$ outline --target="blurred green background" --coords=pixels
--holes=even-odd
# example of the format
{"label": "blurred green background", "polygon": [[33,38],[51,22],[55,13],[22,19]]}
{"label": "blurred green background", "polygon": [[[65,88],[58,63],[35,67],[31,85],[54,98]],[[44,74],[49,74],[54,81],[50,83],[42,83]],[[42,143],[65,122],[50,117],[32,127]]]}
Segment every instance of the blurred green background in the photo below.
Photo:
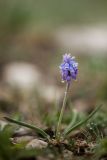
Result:
{"label": "blurred green background", "polygon": [[51,104],[59,103],[63,96],[64,86],[61,82],[61,77],[59,71],[59,65],[62,59],[62,55],[67,52],[75,56],[79,64],[79,70],[78,81],[72,83],[71,95],[69,99],[79,110],[84,110],[97,104],[102,103],[106,106],[107,100],[107,29],[107,1],[103,0],[78,0],[43,0],[0,0],[0,105],[1,115],[4,114],[19,112],[19,111],[27,117],[30,110],[40,105],[44,106],[44,111],[50,109]]}
{"label": "blurred green background", "polygon": [[[46,158],[51,155],[48,147],[45,151],[38,152],[35,148],[34,152],[26,151],[21,148],[17,144],[15,149],[11,143],[10,145],[10,137],[16,138],[14,133],[20,133],[27,130],[23,128],[13,126],[8,126],[3,117],[7,116],[33,124],[45,130],[54,131],[58,117],[58,111],[60,111],[62,103],[65,86],[65,84],[61,82],[61,77],[59,67],[62,60],[62,55],[65,53],[71,53],[71,55],[76,57],[76,60],[79,64],[79,72],[77,80],[72,82],[63,119],[62,129],[73,119],[73,114],[77,109],[78,115],[77,120],[81,120],[97,105],[103,104],[102,109],[94,117],[94,122],[101,130],[102,134],[107,135],[107,129],[106,131],[107,121],[106,115],[107,111],[107,43],[107,0],[0,0],[0,160],[6,159],[20,159],[20,157],[26,157],[33,156],[34,158],[39,155],[44,157],[42,159]],[[106,144],[106,137],[105,141],[100,142],[99,148],[96,152],[96,155],[99,156],[105,153],[107,149]],[[101,140],[99,137],[98,144]],[[57,154],[52,158],[55,159]],[[52,154],[54,154],[54,150],[52,150]],[[84,157],[76,157],[80,159]],[[12,128],[12,133],[9,132]],[[23,136],[26,137],[27,133]]]}

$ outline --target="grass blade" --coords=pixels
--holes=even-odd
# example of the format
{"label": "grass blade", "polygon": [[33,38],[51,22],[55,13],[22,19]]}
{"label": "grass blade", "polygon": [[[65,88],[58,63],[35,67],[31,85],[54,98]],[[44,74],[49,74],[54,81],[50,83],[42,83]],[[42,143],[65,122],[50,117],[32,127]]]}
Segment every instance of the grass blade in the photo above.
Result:
{"label": "grass blade", "polygon": [[89,116],[87,118],[82,121],[81,121],[72,127],[67,130],[64,131],[63,135],[66,136],[72,131],[78,128],[82,125],[86,123],[96,112],[100,109],[102,105],[101,105],[97,107],[89,114]]}
{"label": "grass blade", "polygon": [[78,115],[78,113],[75,109],[73,112],[73,117],[71,121],[67,127],[64,132],[66,132],[72,127],[75,125]]}
{"label": "grass blade", "polygon": [[33,125],[25,123],[25,122],[18,121],[10,118],[8,117],[4,117],[6,120],[12,123],[13,123],[26,127],[31,129],[42,135],[42,136],[48,140],[49,140],[49,135],[41,129]]}

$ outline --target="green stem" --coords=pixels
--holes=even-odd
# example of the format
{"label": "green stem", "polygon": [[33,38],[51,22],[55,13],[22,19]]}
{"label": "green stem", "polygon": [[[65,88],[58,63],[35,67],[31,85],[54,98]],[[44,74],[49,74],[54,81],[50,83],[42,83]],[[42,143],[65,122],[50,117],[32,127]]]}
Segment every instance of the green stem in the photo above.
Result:
{"label": "green stem", "polygon": [[27,123],[15,120],[8,117],[4,117],[6,120],[12,123],[14,123],[28,128],[32,129],[43,136],[45,138],[49,141],[49,135],[41,129],[37,127],[30,124],[27,124]]}
{"label": "green stem", "polygon": [[60,132],[61,124],[64,112],[66,104],[67,96],[67,95],[69,88],[70,84],[68,82],[66,85],[66,88],[65,92],[62,106],[59,118],[56,131],[56,138],[59,139],[60,137]]}

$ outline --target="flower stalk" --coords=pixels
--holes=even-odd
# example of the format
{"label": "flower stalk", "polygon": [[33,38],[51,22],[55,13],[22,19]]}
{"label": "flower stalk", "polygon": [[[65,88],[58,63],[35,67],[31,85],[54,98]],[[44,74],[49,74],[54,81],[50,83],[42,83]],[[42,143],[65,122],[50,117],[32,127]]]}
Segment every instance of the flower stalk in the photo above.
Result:
{"label": "flower stalk", "polygon": [[56,139],[59,140],[60,138],[60,134],[61,124],[63,116],[65,110],[67,98],[68,91],[69,89],[70,83],[67,83],[66,86],[66,88],[65,92],[62,106],[59,118],[57,126],[56,135]]}

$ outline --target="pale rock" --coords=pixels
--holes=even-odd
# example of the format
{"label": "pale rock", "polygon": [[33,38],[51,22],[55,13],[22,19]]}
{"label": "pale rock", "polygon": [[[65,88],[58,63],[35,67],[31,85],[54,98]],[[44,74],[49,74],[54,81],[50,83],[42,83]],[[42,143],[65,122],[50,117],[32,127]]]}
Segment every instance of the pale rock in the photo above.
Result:
{"label": "pale rock", "polygon": [[14,144],[18,143],[22,143],[26,142],[26,143],[30,141],[35,137],[32,136],[19,136],[21,137],[17,137],[11,138],[11,140]]}
{"label": "pale rock", "polygon": [[105,24],[98,24],[94,25],[86,26],[70,27],[70,26],[63,27],[56,31],[55,35],[56,39],[57,42],[62,46],[68,49],[72,49],[73,52],[78,53],[83,52],[87,54],[88,53],[93,54],[97,53],[101,54],[106,52],[107,50],[107,25]]}
{"label": "pale rock", "polygon": [[0,120],[0,131],[2,131],[8,123],[4,121]]}
{"label": "pale rock", "polygon": [[33,140],[29,142],[26,146],[27,149],[43,149],[47,147],[48,145],[48,143],[44,141],[37,139],[33,139]]}
{"label": "pale rock", "polygon": [[62,95],[62,90],[55,85],[51,83],[47,83],[47,82],[43,80],[43,79],[47,78],[43,75],[42,75],[38,68],[34,65],[28,63],[22,62],[15,62],[13,63],[7,64],[4,69],[4,71],[3,78],[5,83],[12,89],[12,88],[19,89],[18,91],[23,91],[24,95],[32,93],[33,90],[36,90],[37,94],[38,94],[44,99],[48,102],[52,102],[56,101],[60,99]]}
{"label": "pale rock", "polygon": [[62,90],[56,86],[54,85],[48,85],[43,83],[41,88],[39,88],[39,92],[40,96],[49,102],[54,102],[55,100],[55,102],[60,100],[60,99],[62,95]]}
{"label": "pale rock", "polygon": [[28,89],[28,90],[33,88],[34,87],[39,85],[40,81],[40,77],[41,75],[38,69],[33,65],[28,63],[22,62],[12,62],[14,63],[7,64],[4,69],[4,73],[3,77],[5,82],[10,86],[13,87],[17,87],[21,89],[25,89],[24,90]]}

